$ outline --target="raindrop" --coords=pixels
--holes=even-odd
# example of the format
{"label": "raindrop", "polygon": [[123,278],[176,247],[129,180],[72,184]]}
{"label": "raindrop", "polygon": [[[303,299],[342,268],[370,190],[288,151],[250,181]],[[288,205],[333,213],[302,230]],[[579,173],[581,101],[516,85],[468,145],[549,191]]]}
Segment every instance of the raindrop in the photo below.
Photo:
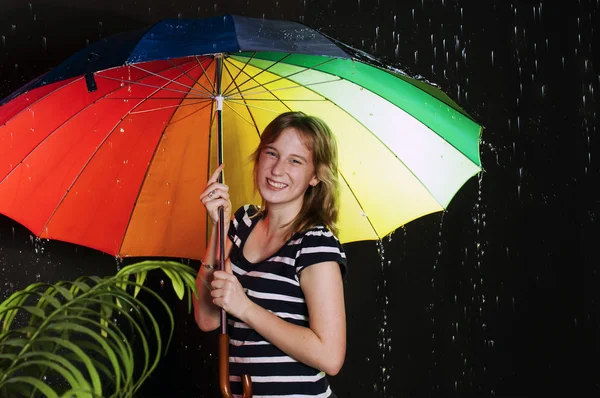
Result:
{"label": "raindrop", "polygon": [[123,259],[120,255],[116,255],[118,256],[115,256],[116,266],[117,271],[120,271],[124,260]]}

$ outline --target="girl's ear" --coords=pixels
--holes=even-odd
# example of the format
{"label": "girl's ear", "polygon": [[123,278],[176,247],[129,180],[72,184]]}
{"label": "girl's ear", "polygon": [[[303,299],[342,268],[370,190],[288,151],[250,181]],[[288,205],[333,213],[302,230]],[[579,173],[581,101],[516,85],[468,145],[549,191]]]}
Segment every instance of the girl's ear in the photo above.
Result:
{"label": "girl's ear", "polygon": [[320,181],[321,180],[318,180],[316,176],[314,176],[309,183],[309,185],[313,187],[317,185]]}

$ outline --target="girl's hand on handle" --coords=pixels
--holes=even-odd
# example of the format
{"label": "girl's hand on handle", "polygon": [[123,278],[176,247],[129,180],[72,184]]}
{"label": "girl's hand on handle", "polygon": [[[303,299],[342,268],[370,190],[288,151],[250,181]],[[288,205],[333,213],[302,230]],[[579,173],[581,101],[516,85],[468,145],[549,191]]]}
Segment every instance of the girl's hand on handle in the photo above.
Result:
{"label": "girl's hand on handle", "polygon": [[227,224],[231,217],[231,203],[229,197],[229,187],[226,185],[218,182],[218,178],[224,167],[222,163],[215,171],[208,181],[206,188],[200,196],[200,199],[207,211],[209,216],[214,224],[217,224],[219,219],[219,207],[223,206],[224,212],[224,219]]}
{"label": "girl's hand on handle", "polygon": [[213,289],[210,293],[213,299],[212,302],[219,307],[223,309],[230,314],[242,320],[253,302],[248,298],[246,290],[242,286],[237,278],[233,275],[229,258],[225,263],[226,271],[214,271],[214,280],[210,283]]}

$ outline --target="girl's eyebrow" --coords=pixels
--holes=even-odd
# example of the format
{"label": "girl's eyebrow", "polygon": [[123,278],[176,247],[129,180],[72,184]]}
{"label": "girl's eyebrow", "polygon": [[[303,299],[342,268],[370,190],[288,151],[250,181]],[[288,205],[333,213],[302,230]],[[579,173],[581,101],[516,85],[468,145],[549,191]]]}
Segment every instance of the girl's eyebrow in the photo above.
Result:
{"label": "girl's eyebrow", "polygon": [[[290,156],[298,158],[303,161],[306,162],[307,162],[307,160],[304,156],[297,154],[292,153]],[[279,151],[274,147],[270,145],[267,145],[263,148],[266,149],[270,149],[275,151],[279,153]]]}

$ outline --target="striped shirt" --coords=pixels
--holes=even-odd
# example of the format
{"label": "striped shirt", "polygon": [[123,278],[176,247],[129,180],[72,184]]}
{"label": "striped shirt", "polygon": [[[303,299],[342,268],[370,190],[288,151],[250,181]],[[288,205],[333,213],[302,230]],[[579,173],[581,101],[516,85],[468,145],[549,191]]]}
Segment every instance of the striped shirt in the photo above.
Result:
{"label": "striped shirt", "polygon": [[[260,216],[252,217],[259,210],[254,205],[245,205],[236,211],[229,229],[229,237],[233,243],[230,258],[233,272],[247,292],[252,301],[283,319],[297,325],[308,327],[308,311],[304,295],[300,287],[299,274],[304,268],[321,262],[334,261],[339,263],[343,274],[346,270],[346,260],[344,251],[337,238],[324,226],[316,226],[303,233],[296,233],[276,252],[268,258],[259,263],[250,263],[243,255],[244,244]],[[298,362],[270,343],[250,327],[233,316],[229,316],[230,354],[230,378],[232,393],[237,397],[241,397],[242,390],[240,376],[245,373],[251,376],[254,397],[313,397],[330,397],[332,393],[324,372]]]}

